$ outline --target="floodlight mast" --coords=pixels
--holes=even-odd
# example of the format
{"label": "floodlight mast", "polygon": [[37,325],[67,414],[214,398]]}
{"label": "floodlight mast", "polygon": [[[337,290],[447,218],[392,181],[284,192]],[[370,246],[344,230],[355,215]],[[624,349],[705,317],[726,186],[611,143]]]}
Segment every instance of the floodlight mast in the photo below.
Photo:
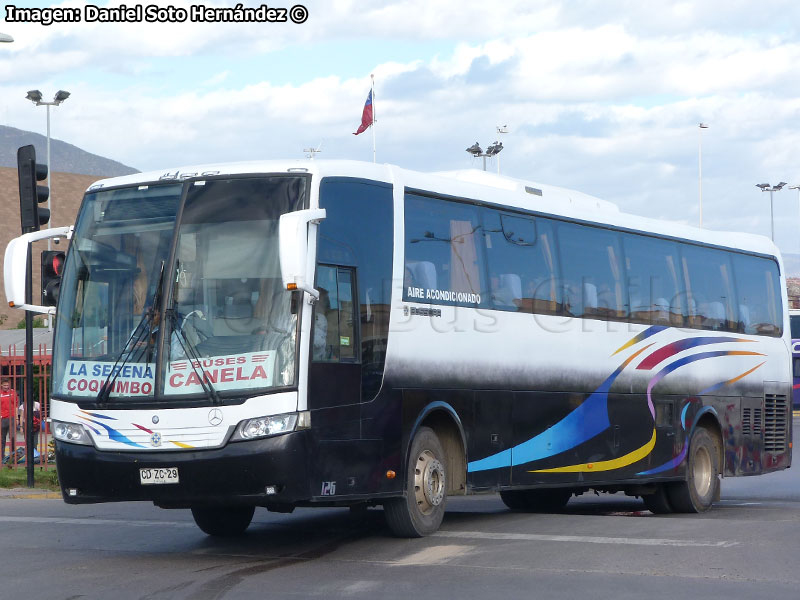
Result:
{"label": "floodlight mast", "polygon": [[762,192],[770,192],[770,203],[771,225],[771,238],[774,243],[774,213],[773,196],[773,192],[780,191],[788,182],[781,182],[773,186],[768,183],[755,184],[757,185],[755,186],[760,188]]}
{"label": "floodlight mast", "polygon": [[486,171],[486,158],[489,157],[496,156],[503,148],[503,143],[496,141],[489,146],[485,153],[477,142],[465,150],[476,158],[480,157],[483,158],[483,171]]}

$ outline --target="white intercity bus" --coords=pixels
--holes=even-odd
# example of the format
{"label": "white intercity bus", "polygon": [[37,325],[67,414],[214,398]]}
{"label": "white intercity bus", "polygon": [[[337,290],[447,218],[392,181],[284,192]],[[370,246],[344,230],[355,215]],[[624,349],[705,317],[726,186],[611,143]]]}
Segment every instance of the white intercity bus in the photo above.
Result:
{"label": "white intercity bus", "polygon": [[51,412],[59,480],[67,504],[144,500],[165,508],[190,508],[200,529],[212,535],[237,535],[249,526],[256,506],[287,513],[297,506],[382,506],[390,528],[398,536],[423,536],[438,530],[449,495],[496,491],[515,510],[557,510],[575,495],[592,489],[640,496],[652,512],[701,512],[720,497],[720,477],[759,474],[791,466],[792,359],[784,271],[777,247],[761,236],[717,232],[623,214],[613,204],[573,191],[473,171],[427,174],[371,163],[316,160],[227,164],[138,174],[99,181],[88,189],[75,226],[28,234],[11,242],[5,258],[6,295],[15,306],[44,311],[24,303],[24,257],[30,240],[56,235],[70,238],[54,331]]}

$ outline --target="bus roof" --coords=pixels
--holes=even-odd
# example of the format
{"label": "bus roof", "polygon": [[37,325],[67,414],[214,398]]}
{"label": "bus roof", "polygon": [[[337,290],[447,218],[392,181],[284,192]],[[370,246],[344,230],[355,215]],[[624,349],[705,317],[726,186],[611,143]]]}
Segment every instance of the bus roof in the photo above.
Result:
{"label": "bus roof", "polygon": [[588,222],[619,227],[627,229],[775,256],[780,260],[779,250],[768,237],[753,234],[725,232],[702,229],[682,223],[649,218],[621,212],[615,204],[575,190],[498,175],[474,169],[444,172],[426,173],[404,169],[393,165],[345,160],[321,160],[299,159],[240,162],[199,165],[154,171],[101,180],[90,186],[89,191],[112,187],[181,180],[199,177],[230,175],[278,173],[307,173],[319,179],[327,177],[352,177],[399,184],[407,188],[427,191],[448,196],[474,200]]}

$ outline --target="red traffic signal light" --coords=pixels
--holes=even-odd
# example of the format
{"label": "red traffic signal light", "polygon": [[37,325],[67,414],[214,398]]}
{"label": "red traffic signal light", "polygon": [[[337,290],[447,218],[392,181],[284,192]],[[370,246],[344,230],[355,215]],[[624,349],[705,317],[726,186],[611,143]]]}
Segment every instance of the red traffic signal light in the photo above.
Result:
{"label": "red traffic signal light", "polygon": [[50,216],[50,210],[43,208],[39,208],[39,204],[47,201],[49,197],[49,187],[41,186],[36,183],[47,178],[48,169],[46,165],[36,163],[35,149],[33,145],[19,147],[17,154],[19,187],[20,205],[20,217],[22,229],[22,233],[26,233],[39,230],[41,225],[48,223]]}
{"label": "red traffic signal light", "polygon": [[58,299],[65,261],[65,251],[43,251],[41,257],[41,272],[42,306],[57,306]]}

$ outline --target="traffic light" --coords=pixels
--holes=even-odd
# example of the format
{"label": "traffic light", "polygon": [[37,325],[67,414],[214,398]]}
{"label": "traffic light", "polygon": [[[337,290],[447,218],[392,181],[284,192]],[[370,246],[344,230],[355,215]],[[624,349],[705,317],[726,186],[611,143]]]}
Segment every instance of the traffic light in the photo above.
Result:
{"label": "traffic light", "polygon": [[27,233],[39,230],[41,225],[48,223],[50,216],[50,211],[45,208],[40,208],[39,204],[48,200],[49,196],[49,187],[41,186],[36,183],[47,178],[48,169],[46,165],[37,164],[34,145],[19,147],[17,154],[20,204],[20,214],[22,233]]}
{"label": "traffic light", "polygon": [[57,306],[62,275],[65,262],[65,251],[42,251],[41,258],[41,293],[43,306]]}

